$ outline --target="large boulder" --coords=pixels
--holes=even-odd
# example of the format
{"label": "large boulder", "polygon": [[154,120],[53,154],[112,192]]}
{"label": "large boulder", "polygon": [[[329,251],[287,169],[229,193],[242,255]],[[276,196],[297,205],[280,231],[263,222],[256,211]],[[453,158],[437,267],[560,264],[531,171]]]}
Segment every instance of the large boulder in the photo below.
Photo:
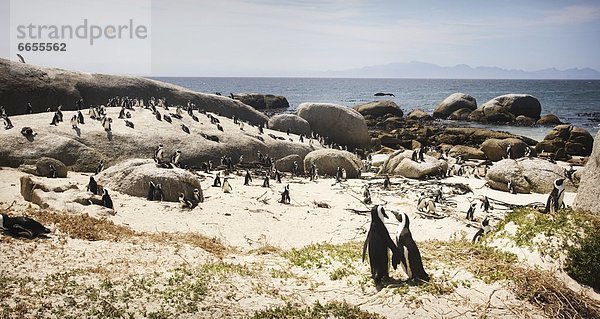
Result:
{"label": "large boulder", "polygon": [[[212,124],[206,116],[195,112],[200,122],[197,122],[184,112],[182,119],[173,118],[171,123],[164,120],[158,121],[150,110],[136,107],[130,112],[132,116],[128,120],[136,124],[133,129],[126,126],[124,120],[118,119],[120,108],[106,108],[108,117],[113,119],[111,132],[105,131],[100,122],[90,119],[84,109],[85,124],[80,124],[78,130],[73,129],[69,123],[61,123],[56,126],[49,125],[51,114],[47,113],[13,116],[11,119],[16,128],[8,130],[0,130],[0,166],[17,167],[22,164],[43,157],[49,157],[60,161],[73,171],[94,172],[99,160],[104,160],[106,167],[131,158],[152,158],[157,145],[164,144],[165,155],[170,156],[176,150],[182,150],[181,163],[191,167],[200,167],[201,163],[211,160],[216,164],[222,156],[227,155],[237,158],[242,154],[247,161],[257,160],[257,151],[275,158],[281,158],[291,154],[298,154],[302,156],[315,149],[321,148],[316,142],[309,146],[308,140],[301,144],[297,135],[289,136],[285,133],[265,128],[261,136],[257,127],[245,125],[243,130],[229,118],[213,115],[219,120],[222,131]],[[29,140],[20,133],[21,126],[30,126],[38,134]],[[77,112],[64,110],[64,118],[69,119]],[[189,135],[182,130],[182,123],[189,127]],[[269,137],[272,133],[277,139]]]}
{"label": "large boulder", "polygon": [[535,123],[538,125],[558,125],[563,124],[561,120],[556,115],[552,114],[548,114],[543,116]]}
{"label": "large boulder", "polygon": [[[563,178],[564,174],[564,168],[560,166],[538,158],[525,158],[516,160],[508,159],[502,160],[494,164],[487,172],[486,177],[489,186],[493,189],[508,191],[508,182],[510,180],[518,193],[528,193],[532,192],[545,194],[550,192],[553,188],[554,181],[558,178]],[[572,192],[576,190],[576,185],[567,180],[565,181],[566,191]]]}
{"label": "large boulder", "polygon": [[453,146],[449,151],[448,154],[453,157],[457,157],[459,156],[463,159],[467,160],[472,159],[481,160],[485,160],[486,156],[484,152],[476,148],[467,146],[459,145],[455,145],[457,146]]}
{"label": "large boulder", "polygon": [[494,98],[483,104],[481,108],[486,118],[490,122],[501,122],[505,118],[507,113],[512,115],[513,119],[520,115],[526,116],[536,120],[540,119],[541,105],[538,99],[530,95],[524,94],[506,94]]}
{"label": "large boulder", "polygon": [[327,137],[334,142],[343,145],[355,148],[369,148],[370,138],[365,120],[361,114],[354,110],[340,105],[328,103],[301,103],[296,111],[298,115],[309,122],[312,130],[323,136]]}
{"label": "large boulder", "polygon": [[68,170],[65,164],[60,161],[53,158],[46,157],[42,157],[36,161],[36,175],[46,177],[48,177],[50,172],[50,164],[56,169],[57,177],[62,178],[66,178]]}
{"label": "large boulder", "polygon": [[520,115],[515,118],[515,123],[516,125],[525,126],[532,126],[536,124],[536,120],[526,116]]}
{"label": "large boulder", "polygon": [[295,162],[297,162],[298,166],[298,173],[303,173],[304,171],[303,157],[297,154],[292,154],[287,156],[277,160],[276,159],[275,166],[279,171],[288,172],[292,172],[293,164]]}
{"label": "large boulder", "polygon": [[337,167],[344,168],[346,171],[347,178],[356,178],[360,177],[360,172],[362,167],[362,163],[358,157],[354,154],[346,151],[331,149],[324,149],[311,152],[306,155],[304,159],[304,171],[308,172],[313,162],[318,170],[319,174],[323,174],[333,176],[337,173]]}
{"label": "large boulder", "polygon": [[405,117],[408,119],[420,121],[429,121],[433,120],[433,117],[424,111],[420,109],[414,109]]}
{"label": "large boulder", "polygon": [[[228,97],[210,94],[198,93],[182,87],[146,78],[131,76],[122,76],[68,71],[54,68],[48,68],[16,62],[0,58],[0,105],[5,105],[8,115],[25,114],[27,102],[31,102],[34,113],[44,112],[49,107],[55,108],[59,105],[63,105],[63,110],[76,110],[76,101],[83,98],[85,106],[94,105],[101,105],[107,103],[108,99],[117,96],[128,96],[148,100],[152,97],[160,98],[164,97],[169,105],[186,105],[189,100],[202,109],[229,117],[236,116],[240,119],[255,124],[260,124],[268,121],[267,117],[246,104]],[[46,114],[46,121],[50,122],[51,118]]]}
{"label": "large boulder", "polygon": [[557,158],[558,159],[567,159],[570,155],[581,156],[587,156],[591,154],[594,140],[590,133],[585,129],[564,124],[555,126],[536,147],[536,151],[539,153],[544,152],[564,155]]}
{"label": "large boulder", "polygon": [[475,98],[467,94],[461,93],[453,93],[437,105],[433,113],[433,118],[446,118],[455,112],[461,109],[465,109],[469,111],[469,113],[477,108],[477,103]]}
{"label": "large boulder", "polygon": [[581,177],[579,187],[574,203],[574,208],[589,211],[596,213],[600,213],[600,135],[600,131],[596,135],[593,147],[593,151],[584,167],[581,171]]}
{"label": "large boulder", "polygon": [[269,94],[247,93],[239,93],[234,95],[234,99],[238,100],[245,104],[249,105],[258,110],[268,109],[285,108],[289,108],[289,103],[285,97],[281,96],[277,96]]}
{"label": "large boulder", "polygon": [[447,127],[443,133],[437,134],[435,136],[435,144],[441,144],[462,145],[478,147],[485,141],[489,139],[498,139],[515,138],[521,140],[531,146],[535,146],[538,142],[532,139],[522,136],[515,135],[507,132],[476,128],[452,127]]}
{"label": "large boulder", "polygon": [[507,138],[505,139],[489,139],[481,144],[481,149],[487,158],[493,161],[498,161],[504,158],[507,158],[507,149],[510,144],[511,150],[510,159],[519,158],[524,156],[528,145],[520,139],[512,138]]}
{"label": "large boulder", "polygon": [[170,169],[158,167],[154,161],[150,159],[130,159],[107,169],[98,174],[96,179],[98,184],[103,187],[133,196],[142,197],[146,197],[148,192],[149,182],[156,184],[161,184],[165,201],[177,202],[179,194],[183,193],[187,196],[192,197],[194,189],[203,190],[198,176],[186,170],[178,168],[174,168]]}
{"label": "large boulder", "polygon": [[376,118],[384,116],[390,114],[397,117],[403,117],[403,112],[396,103],[390,100],[382,100],[380,101],[374,101],[363,104],[360,104],[353,107],[354,110],[358,111],[361,115],[366,116],[371,116]]}
{"label": "large boulder", "polygon": [[268,123],[268,127],[272,129],[280,131],[285,132],[289,129],[291,133],[301,135],[310,136],[311,132],[311,128],[309,122],[294,114],[278,114],[270,118]]}
{"label": "large boulder", "polygon": [[448,170],[448,166],[447,162],[428,155],[424,155],[424,162],[416,162],[411,160],[412,154],[412,150],[401,150],[395,152],[389,156],[380,169],[378,174],[384,174],[397,175],[414,179],[420,179],[429,176],[440,175]]}
{"label": "large boulder", "polygon": [[30,175],[25,175],[20,177],[20,192],[23,197],[27,201],[31,201],[34,190],[40,190],[44,192],[64,192],[71,189],[78,189],[77,185],[73,182],[68,180],[63,179],[59,179],[39,177],[34,176]]}

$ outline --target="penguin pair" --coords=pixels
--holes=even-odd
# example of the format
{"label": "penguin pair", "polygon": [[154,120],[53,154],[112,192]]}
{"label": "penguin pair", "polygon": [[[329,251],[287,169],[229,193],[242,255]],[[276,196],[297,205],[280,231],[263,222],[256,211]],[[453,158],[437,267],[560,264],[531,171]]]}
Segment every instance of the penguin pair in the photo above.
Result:
{"label": "penguin pair", "polygon": [[0,228],[1,228],[10,235],[16,237],[26,237],[31,239],[39,236],[47,234],[52,231],[33,219],[28,217],[10,217],[5,214],[0,214]]}
{"label": "penguin pair", "polygon": [[151,201],[162,201],[164,196],[162,189],[162,185],[160,184],[155,184],[151,181],[150,180],[147,195],[147,199]]}
{"label": "penguin pair", "polygon": [[286,204],[290,204],[291,202],[289,187],[289,184],[285,186],[284,190],[281,194],[282,197],[281,198],[280,203]]}
{"label": "penguin pair", "polygon": [[199,205],[199,203],[200,203],[204,202],[204,198],[202,192],[198,189],[194,189],[193,192],[192,198],[186,198],[184,194],[185,193],[180,193],[178,199],[181,205],[181,208],[186,209],[193,209]]}
{"label": "penguin pair", "polygon": [[476,242],[491,231],[491,228],[489,224],[489,220],[487,216],[486,216],[484,220],[482,221],[481,226],[474,236],[472,240],[472,244]]}

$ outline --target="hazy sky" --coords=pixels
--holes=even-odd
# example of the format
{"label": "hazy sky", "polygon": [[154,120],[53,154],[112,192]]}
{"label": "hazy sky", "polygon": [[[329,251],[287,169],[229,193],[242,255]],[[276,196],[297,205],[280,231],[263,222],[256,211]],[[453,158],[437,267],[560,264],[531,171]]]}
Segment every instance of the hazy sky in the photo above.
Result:
{"label": "hazy sky", "polygon": [[447,66],[462,64],[531,70],[553,67],[559,68],[588,67],[600,70],[600,1],[525,1],[475,1],[319,0],[298,1],[288,0],[232,0],[210,1],[175,0],[165,1],[152,0],[98,1],[93,9],[79,5],[83,1],[63,0],[44,2],[55,4],[60,14],[48,15],[52,8],[38,9],[40,0],[1,0],[0,21],[10,11],[12,15],[9,25],[5,21],[0,34],[0,53],[2,57],[15,58],[17,40],[15,34],[16,23],[33,19],[22,12],[39,13],[36,24],[44,17],[53,16],[52,23],[75,23],[85,18],[114,23],[126,22],[129,16],[149,25],[150,37],[145,41],[102,41],[90,51],[71,51],[62,55],[23,54],[30,63],[95,72],[135,73],[145,75],[234,76],[280,76],[301,75],[309,71],[345,69],[396,62],[422,61]]}

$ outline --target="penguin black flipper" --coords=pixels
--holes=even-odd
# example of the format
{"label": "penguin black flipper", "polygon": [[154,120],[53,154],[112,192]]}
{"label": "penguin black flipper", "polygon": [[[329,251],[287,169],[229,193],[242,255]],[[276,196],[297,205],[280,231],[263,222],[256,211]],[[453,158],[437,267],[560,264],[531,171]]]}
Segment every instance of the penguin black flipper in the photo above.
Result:
{"label": "penguin black flipper", "polygon": [[404,234],[400,236],[400,241],[402,246],[406,248],[409,252],[408,260],[407,261],[410,265],[413,278],[419,279],[425,281],[429,281],[429,276],[424,269],[420,252],[416,244],[412,238],[412,236],[409,231],[408,234]]}
{"label": "penguin black flipper", "polygon": [[367,236],[363,245],[362,256],[362,262],[366,261],[365,260],[367,249],[367,248],[371,233],[369,229],[369,233],[368,231]]}

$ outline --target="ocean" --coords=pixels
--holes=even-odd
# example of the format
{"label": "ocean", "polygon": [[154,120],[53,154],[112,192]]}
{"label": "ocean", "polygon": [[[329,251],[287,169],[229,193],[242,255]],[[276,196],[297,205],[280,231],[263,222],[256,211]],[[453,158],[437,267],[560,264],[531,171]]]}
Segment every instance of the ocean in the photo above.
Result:
{"label": "ocean", "polygon": [[[335,103],[351,107],[358,104],[380,99],[390,99],[397,103],[405,112],[415,108],[420,108],[431,113],[436,105],[452,93],[461,92],[475,96],[478,106],[497,96],[509,93],[524,93],[534,95],[542,104],[542,115],[552,113],[556,115],[563,121],[586,129],[594,136],[600,128],[600,80],[508,80],[454,79],[359,79],[337,78],[262,78],[188,77],[161,77],[154,79],[175,84],[198,92],[211,93],[219,92],[223,95],[234,93],[251,92],[286,96],[290,104],[288,111],[292,112],[301,102],[326,102]],[[551,128],[545,127],[520,127],[505,125],[487,125],[465,122],[464,125],[500,130],[526,136],[540,141]],[[396,97],[374,97],[377,92],[392,92]]]}

